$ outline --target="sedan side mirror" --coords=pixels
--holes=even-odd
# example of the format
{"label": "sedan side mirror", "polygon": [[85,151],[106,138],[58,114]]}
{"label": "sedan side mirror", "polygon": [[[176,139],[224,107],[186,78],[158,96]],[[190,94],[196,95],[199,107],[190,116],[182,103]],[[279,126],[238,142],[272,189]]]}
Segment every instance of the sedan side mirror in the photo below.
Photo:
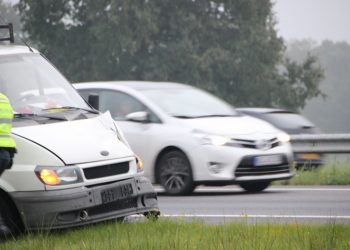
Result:
{"label": "sedan side mirror", "polygon": [[134,112],[129,114],[125,116],[127,120],[137,122],[145,123],[149,121],[149,116],[148,112],[144,111],[140,111],[138,112]]}
{"label": "sedan side mirror", "polygon": [[98,110],[99,108],[99,95],[95,93],[91,94],[89,94],[88,98],[88,102],[94,109]]}

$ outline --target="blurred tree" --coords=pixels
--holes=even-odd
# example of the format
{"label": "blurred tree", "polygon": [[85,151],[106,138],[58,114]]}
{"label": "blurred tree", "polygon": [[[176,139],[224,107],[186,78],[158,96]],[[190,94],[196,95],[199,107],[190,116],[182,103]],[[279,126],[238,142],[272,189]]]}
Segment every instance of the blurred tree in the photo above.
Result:
{"label": "blurred tree", "polygon": [[275,24],[271,0],[158,0],[102,0],[98,1],[88,0],[20,0],[18,7],[21,13],[24,27],[32,41],[73,81],[100,80],[151,80],[183,82],[204,88],[235,105],[281,106],[296,109],[303,106],[306,99],[319,95],[318,84],[322,76],[322,70],[313,57],[307,58],[304,63],[299,64],[283,58],[284,48],[283,40],[278,37],[274,28]]}
{"label": "blurred tree", "polygon": [[315,42],[308,40],[303,40],[301,41],[297,41],[289,42],[288,45],[287,53],[289,57],[300,62],[304,60],[307,54],[316,55],[319,59],[320,63],[325,70],[325,78],[320,84],[320,89],[326,95],[326,99],[321,96],[307,101],[305,107],[301,112],[318,125],[324,132],[337,133],[350,133],[350,118],[349,114],[350,104],[349,100],[350,86],[350,44],[343,42],[324,41],[320,44],[316,44]]}

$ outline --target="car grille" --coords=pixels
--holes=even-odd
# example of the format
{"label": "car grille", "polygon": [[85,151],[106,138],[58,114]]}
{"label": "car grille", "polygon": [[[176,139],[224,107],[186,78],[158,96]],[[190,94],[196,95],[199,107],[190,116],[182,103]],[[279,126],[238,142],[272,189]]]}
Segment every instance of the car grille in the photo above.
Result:
{"label": "car grille", "polygon": [[121,162],[123,163],[118,163],[107,165],[100,166],[88,168],[83,169],[84,173],[86,179],[93,179],[105,177],[122,174],[129,172],[129,162]]}
{"label": "car grille", "polygon": [[90,216],[108,213],[109,212],[113,212],[118,210],[122,210],[132,208],[137,208],[137,197],[133,197],[125,199],[115,201],[110,203],[103,204],[95,207],[89,208],[88,211],[87,211]]}
{"label": "car grille", "polygon": [[253,160],[254,156],[250,156],[243,158],[243,159],[238,166],[235,171],[235,177],[256,176],[268,175],[279,174],[286,174],[291,172],[290,167],[288,163],[287,159],[284,155],[282,164],[277,165],[255,166],[254,167]]}
{"label": "car grille", "polygon": [[256,149],[261,149],[265,150],[273,148],[278,146],[279,144],[279,142],[277,138],[276,137],[274,138],[263,140],[249,140],[241,139],[231,138],[231,140],[228,144],[228,145],[232,144],[233,145],[238,145],[242,147]]}

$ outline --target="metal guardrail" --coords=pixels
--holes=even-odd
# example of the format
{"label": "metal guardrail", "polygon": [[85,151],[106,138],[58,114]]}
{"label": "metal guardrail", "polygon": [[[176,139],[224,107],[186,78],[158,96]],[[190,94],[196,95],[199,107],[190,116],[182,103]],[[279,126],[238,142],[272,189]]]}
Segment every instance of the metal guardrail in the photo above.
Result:
{"label": "metal guardrail", "polygon": [[291,141],[293,152],[298,153],[308,153],[306,152],[315,153],[329,153],[333,154],[342,153],[350,153],[350,134],[299,134],[297,135],[291,135]]}

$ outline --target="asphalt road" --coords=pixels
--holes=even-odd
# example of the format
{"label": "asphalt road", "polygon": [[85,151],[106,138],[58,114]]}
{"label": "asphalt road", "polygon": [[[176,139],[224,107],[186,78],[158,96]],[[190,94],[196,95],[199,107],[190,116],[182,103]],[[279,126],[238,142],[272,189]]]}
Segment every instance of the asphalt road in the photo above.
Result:
{"label": "asphalt road", "polygon": [[350,224],[350,186],[309,186],[305,187],[301,186],[273,186],[258,194],[250,194],[246,193],[236,186],[228,186],[224,187],[198,187],[193,194],[189,196],[174,197],[165,195],[160,187],[155,187],[158,195],[159,206],[163,217],[172,218],[184,218],[187,220],[198,220],[210,223],[222,223],[236,221],[250,222],[255,223],[260,222],[287,223],[332,223],[334,222],[346,224]]}

